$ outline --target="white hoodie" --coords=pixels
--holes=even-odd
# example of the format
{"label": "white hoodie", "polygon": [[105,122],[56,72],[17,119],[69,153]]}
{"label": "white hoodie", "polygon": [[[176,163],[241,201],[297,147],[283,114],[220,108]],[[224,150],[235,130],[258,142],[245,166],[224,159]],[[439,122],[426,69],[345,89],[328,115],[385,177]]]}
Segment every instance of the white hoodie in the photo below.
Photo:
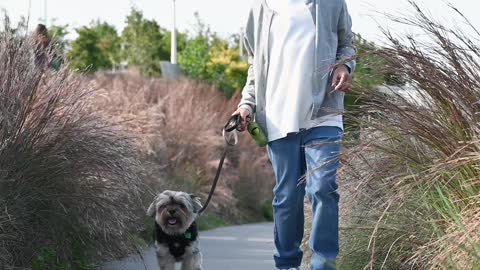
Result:
{"label": "white hoodie", "polygon": [[[268,44],[269,62],[266,90],[266,111],[268,135],[269,141],[277,140],[300,130],[312,128],[311,121],[313,101],[312,92],[313,85],[315,38],[315,25],[311,14],[305,3],[305,0],[266,0],[267,5],[274,11]],[[343,129],[342,114],[324,116],[321,122],[316,120],[317,126],[335,126]]]}

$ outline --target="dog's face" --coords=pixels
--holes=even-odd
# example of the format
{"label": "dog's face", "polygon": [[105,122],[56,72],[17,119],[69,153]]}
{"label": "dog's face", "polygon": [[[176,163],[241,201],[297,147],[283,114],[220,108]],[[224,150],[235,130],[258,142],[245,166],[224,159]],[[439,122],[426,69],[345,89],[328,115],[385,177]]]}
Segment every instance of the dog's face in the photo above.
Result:
{"label": "dog's face", "polygon": [[198,197],[194,195],[182,192],[171,191],[167,190],[156,196],[147,211],[147,215],[154,217],[156,222],[166,234],[173,235],[177,235],[185,233],[186,231],[194,221],[198,215],[198,213],[202,207]]}

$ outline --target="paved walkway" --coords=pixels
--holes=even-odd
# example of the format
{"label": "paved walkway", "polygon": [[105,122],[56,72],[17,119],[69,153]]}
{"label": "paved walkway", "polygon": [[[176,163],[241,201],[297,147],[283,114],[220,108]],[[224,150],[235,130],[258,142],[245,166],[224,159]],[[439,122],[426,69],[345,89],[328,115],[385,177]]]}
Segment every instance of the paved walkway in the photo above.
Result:
{"label": "paved walkway", "polygon": [[[270,223],[226,227],[200,233],[200,246],[203,254],[204,262],[204,270],[269,270],[274,269],[272,256],[274,251],[274,247],[272,238],[273,234],[273,225]],[[109,263],[101,267],[100,270],[158,270],[158,266],[156,261],[155,250],[151,247],[143,253],[143,260],[138,256],[130,257],[121,261]]]}

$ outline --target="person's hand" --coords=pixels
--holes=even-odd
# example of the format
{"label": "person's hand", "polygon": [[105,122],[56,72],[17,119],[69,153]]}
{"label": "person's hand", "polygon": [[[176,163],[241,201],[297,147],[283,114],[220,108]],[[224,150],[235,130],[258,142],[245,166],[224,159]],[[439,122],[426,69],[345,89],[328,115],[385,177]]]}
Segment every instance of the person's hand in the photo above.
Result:
{"label": "person's hand", "polygon": [[336,91],[348,92],[350,90],[352,83],[352,77],[348,69],[345,65],[339,65],[339,66],[335,68],[333,75],[332,82],[332,88]]}
{"label": "person's hand", "polygon": [[242,132],[246,130],[247,125],[250,120],[250,115],[249,110],[248,110],[244,108],[239,108],[231,115],[240,115],[241,119],[241,123],[239,131]]}

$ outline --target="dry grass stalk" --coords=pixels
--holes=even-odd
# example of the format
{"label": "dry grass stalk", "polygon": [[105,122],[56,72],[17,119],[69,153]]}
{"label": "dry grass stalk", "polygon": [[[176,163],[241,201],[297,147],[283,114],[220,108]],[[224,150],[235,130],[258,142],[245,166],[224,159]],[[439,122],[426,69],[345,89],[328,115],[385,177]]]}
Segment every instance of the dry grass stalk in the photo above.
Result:
{"label": "dry grass stalk", "polygon": [[[92,88],[87,87],[69,73],[65,68],[58,72],[50,72],[43,62],[34,61],[36,46],[30,38],[14,34],[7,22],[6,27],[0,35],[0,248],[0,265],[5,269],[27,265],[46,248],[54,249],[61,260],[72,264],[75,251],[96,258],[103,256],[119,256],[134,251],[133,246],[129,241],[128,233],[137,222],[139,201],[140,181],[138,177],[140,166],[130,138],[119,125],[106,120],[89,106],[92,102],[93,95]],[[46,61],[53,55],[48,52]]]}
{"label": "dry grass stalk", "polygon": [[413,26],[423,31],[425,40],[410,36],[400,39],[388,31],[384,31],[391,44],[378,53],[389,63],[385,70],[401,74],[406,80],[409,95],[401,94],[398,87],[367,94],[369,102],[359,109],[370,112],[370,116],[357,120],[364,127],[361,143],[346,153],[348,158],[347,167],[341,175],[354,199],[348,219],[346,234],[346,251],[341,261],[345,266],[369,269],[472,269],[480,264],[480,245],[478,236],[480,204],[480,175],[478,154],[480,150],[479,138],[480,88],[480,48],[477,44],[478,36],[472,36],[438,23],[430,17],[413,1],[409,1],[414,9],[416,16],[407,18],[393,18],[398,22]]}
{"label": "dry grass stalk", "polygon": [[[238,95],[227,101],[215,88],[205,84],[187,80],[173,81],[158,79],[146,79],[134,73],[130,72],[122,75],[98,74],[90,81],[99,90],[99,94],[93,106],[116,121],[122,121],[132,133],[136,133],[137,144],[146,159],[144,164],[147,170],[146,183],[152,190],[173,189],[181,189],[204,196],[209,190],[224,144],[221,132],[224,124],[238,103]],[[246,213],[238,209],[247,190],[240,192],[244,185],[256,185],[260,193],[249,199],[251,204],[255,207],[270,196],[272,174],[264,150],[256,147],[248,136],[242,134],[239,145],[230,151],[213,201],[209,211],[219,214],[234,222]]]}

